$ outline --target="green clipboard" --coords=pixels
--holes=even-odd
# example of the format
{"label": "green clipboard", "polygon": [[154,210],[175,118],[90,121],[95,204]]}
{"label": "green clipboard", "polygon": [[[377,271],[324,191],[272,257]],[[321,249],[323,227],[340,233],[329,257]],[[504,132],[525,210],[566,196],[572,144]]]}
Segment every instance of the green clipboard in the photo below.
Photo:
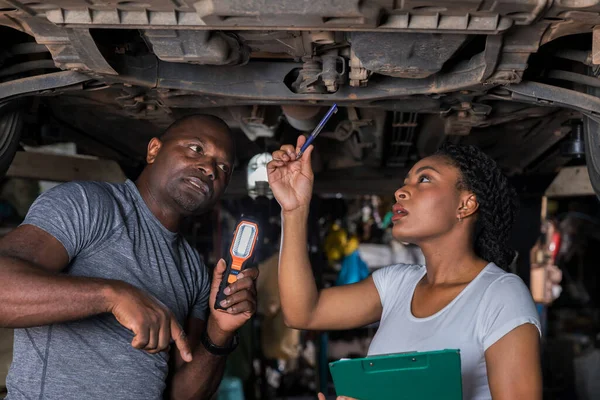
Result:
{"label": "green clipboard", "polygon": [[347,396],[362,400],[462,400],[462,388],[460,352],[456,349],[438,351],[402,353],[336,361],[329,364],[330,370],[338,396]]}

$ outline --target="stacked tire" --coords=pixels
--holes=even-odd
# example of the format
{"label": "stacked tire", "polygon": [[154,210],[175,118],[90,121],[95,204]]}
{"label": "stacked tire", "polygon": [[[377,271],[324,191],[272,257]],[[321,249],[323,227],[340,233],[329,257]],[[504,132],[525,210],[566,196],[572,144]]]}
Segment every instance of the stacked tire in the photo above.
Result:
{"label": "stacked tire", "polygon": [[9,167],[12,162],[19,145],[20,138],[24,124],[24,111],[22,102],[8,102],[6,103],[0,103],[0,177],[4,176]]}

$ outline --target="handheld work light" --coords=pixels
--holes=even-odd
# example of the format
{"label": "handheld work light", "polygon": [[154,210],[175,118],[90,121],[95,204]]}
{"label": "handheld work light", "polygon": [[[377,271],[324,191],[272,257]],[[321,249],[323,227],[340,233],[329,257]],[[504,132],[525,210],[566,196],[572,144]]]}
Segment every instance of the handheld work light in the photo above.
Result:
{"label": "handheld work light", "polygon": [[215,305],[215,309],[227,309],[219,304],[227,297],[223,292],[226,287],[237,280],[237,275],[251,264],[256,246],[259,230],[257,222],[250,218],[243,217],[238,223],[234,233],[232,243],[226,258],[226,268],[217,295]]}

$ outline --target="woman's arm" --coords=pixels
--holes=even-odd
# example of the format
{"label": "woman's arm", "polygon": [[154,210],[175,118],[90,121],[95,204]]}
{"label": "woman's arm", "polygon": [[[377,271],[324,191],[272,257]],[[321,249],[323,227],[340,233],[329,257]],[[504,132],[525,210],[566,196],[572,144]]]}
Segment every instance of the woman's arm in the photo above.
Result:
{"label": "woman's arm", "polygon": [[309,206],[312,195],[313,175],[311,161],[312,145],[298,161],[296,155],[306,139],[302,135],[298,140],[296,149],[290,145],[283,145],[280,150],[273,153],[273,159],[268,166],[269,182],[274,195],[282,208],[282,240],[279,264],[279,287],[282,309],[285,321],[288,326],[298,329],[318,330],[347,329],[366,325],[380,319],[382,310],[379,294],[371,277],[357,284],[326,289],[318,292],[308,256],[307,243],[307,223]]}
{"label": "woman's arm", "polygon": [[487,349],[485,355],[489,385],[493,400],[542,400],[542,378],[540,360],[540,347],[539,332],[536,326],[528,323],[519,326],[511,331]]}

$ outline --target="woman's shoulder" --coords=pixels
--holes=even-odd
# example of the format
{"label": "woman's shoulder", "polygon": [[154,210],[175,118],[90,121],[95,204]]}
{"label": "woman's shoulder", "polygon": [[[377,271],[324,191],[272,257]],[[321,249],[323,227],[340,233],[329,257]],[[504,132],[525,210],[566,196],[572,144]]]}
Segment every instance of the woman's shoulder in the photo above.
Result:
{"label": "woman's shoulder", "polygon": [[488,265],[481,276],[479,283],[482,294],[478,301],[478,319],[479,333],[485,350],[506,334],[518,326],[528,323],[535,325],[541,333],[539,315],[529,289],[520,277],[512,273],[507,272],[494,265]]}
{"label": "woman's shoulder", "polygon": [[392,274],[396,276],[401,275],[405,275],[418,274],[424,271],[425,267],[424,265],[414,264],[398,263],[400,264],[395,264],[383,267],[378,269],[373,273],[388,274]]}
{"label": "woman's shoulder", "polygon": [[395,264],[378,269],[372,274],[373,281],[377,289],[383,305],[385,305],[402,295],[403,291],[406,290],[414,283],[423,276],[425,269],[424,265],[410,264]]}
{"label": "woman's shoulder", "polygon": [[373,278],[376,284],[393,282],[395,284],[399,284],[406,280],[410,280],[411,277],[422,276],[425,270],[425,266],[416,264],[395,264],[377,269],[373,274]]}
{"label": "woman's shoulder", "polygon": [[514,305],[521,303],[534,304],[529,290],[522,279],[517,275],[506,271],[491,263],[483,271],[478,282],[479,290],[483,295],[483,301],[494,303],[499,302],[503,303],[510,302]]}
{"label": "woman's shoulder", "polygon": [[480,280],[479,278],[480,283],[487,287],[496,286],[516,286],[524,285],[523,280],[517,275],[513,273],[504,270],[493,263],[489,263],[484,269],[481,273]]}

